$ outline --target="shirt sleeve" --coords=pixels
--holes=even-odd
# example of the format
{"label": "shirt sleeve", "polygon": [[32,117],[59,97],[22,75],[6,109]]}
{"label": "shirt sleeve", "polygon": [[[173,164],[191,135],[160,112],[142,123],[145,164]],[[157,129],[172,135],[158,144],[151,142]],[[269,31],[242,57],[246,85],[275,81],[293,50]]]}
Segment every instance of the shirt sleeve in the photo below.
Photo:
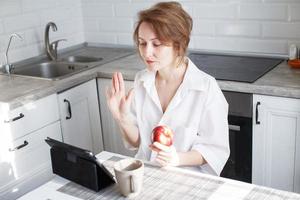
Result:
{"label": "shirt sleeve", "polygon": [[193,144],[192,149],[198,151],[203,156],[207,163],[199,167],[203,170],[211,174],[220,175],[221,172],[228,158],[230,153],[229,144],[229,139],[228,118],[227,120],[228,112],[228,104],[221,90],[217,84],[217,83],[214,79],[210,84],[208,89],[207,96],[204,107],[203,112],[201,116],[201,121],[198,130],[199,135]]}

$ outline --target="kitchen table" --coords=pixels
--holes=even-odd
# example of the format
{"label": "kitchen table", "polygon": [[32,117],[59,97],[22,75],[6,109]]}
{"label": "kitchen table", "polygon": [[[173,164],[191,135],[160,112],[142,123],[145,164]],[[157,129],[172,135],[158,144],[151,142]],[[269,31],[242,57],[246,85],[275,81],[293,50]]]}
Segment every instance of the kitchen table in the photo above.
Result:
{"label": "kitchen table", "polygon": [[[257,200],[262,199],[300,199],[300,194],[283,191],[255,185],[233,180],[205,174],[200,173],[180,168],[171,167],[161,168],[145,161],[145,170],[143,188],[142,192],[134,199],[185,199],[208,199],[212,200],[217,199],[244,199],[248,200],[253,199]],[[109,199],[127,199],[120,195],[117,184],[111,186],[97,192],[95,192],[58,176],[55,177],[55,178],[36,189],[19,198],[19,200],[80,200],[87,199],[92,200]],[[109,171],[113,172],[112,165],[118,160],[124,158],[124,156],[104,151],[98,154],[97,157]]]}

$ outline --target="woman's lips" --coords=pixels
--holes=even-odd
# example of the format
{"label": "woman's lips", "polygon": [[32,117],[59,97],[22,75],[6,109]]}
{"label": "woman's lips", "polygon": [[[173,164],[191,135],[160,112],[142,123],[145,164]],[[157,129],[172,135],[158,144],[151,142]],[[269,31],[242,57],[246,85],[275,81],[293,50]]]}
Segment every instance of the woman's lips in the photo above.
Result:
{"label": "woman's lips", "polygon": [[154,63],[154,61],[150,60],[146,60],[147,63],[150,64]]}

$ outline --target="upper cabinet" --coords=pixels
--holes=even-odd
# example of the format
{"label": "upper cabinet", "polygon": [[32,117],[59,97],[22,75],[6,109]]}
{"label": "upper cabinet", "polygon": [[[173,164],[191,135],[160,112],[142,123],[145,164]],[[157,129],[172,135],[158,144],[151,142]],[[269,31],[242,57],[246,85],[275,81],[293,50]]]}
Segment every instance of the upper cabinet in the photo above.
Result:
{"label": "upper cabinet", "polygon": [[289,191],[300,192],[300,100],[287,98],[259,95],[253,95],[253,109],[254,113],[253,122],[253,175],[252,177],[253,183]]}
{"label": "upper cabinet", "polygon": [[65,91],[59,94],[58,97],[62,130],[63,140],[66,143],[85,149],[89,150],[96,154],[103,150],[103,145],[99,111],[98,99],[96,81],[95,79],[92,80]]}
{"label": "upper cabinet", "polygon": [[[109,88],[111,84],[111,79],[99,78],[97,79],[98,85],[99,99],[100,105],[101,117],[101,121],[103,133],[104,146],[104,150],[129,156],[134,156],[136,152],[129,150],[125,148],[123,142],[119,127],[118,126],[112,116],[107,105],[105,92],[108,86]],[[127,90],[133,87],[133,81],[125,81],[125,86]]]}
{"label": "upper cabinet", "polygon": [[61,132],[57,100],[57,95],[54,94],[26,104],[13,110],[5,112],[1,111],[0,116],[1,137],[0,144],[0,195],[1,199],[13,199],[35,188],[50,179],[53,175],[51,165],[49,146],[43,141],[48,137],[61,141]]}

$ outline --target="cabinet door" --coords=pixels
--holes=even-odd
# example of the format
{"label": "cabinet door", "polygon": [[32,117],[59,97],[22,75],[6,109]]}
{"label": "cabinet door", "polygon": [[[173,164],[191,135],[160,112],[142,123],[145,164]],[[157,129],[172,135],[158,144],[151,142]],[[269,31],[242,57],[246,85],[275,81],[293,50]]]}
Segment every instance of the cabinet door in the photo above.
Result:
{"label": "cabinet door", "polygon": [[[120,131],[118,126],[112,116],[107,105],[105,93],[107,87],[111,85],[111,79],[106,79],[102,78],[97,80],[98,82],[98,89],[100,106],[101,118],[103,134],[104,148],[104,150],[129,156],[134,156],[136,152],[129,150],[125,148],[122,140]],[[133,81],[125,81],[125,86],[127,90],[128,90],[133,87]]]}
{"label": "cabinet door", "polygon": [[49,180],[54,176],[51,169],[50,148],[48,144],[44,140],[48,137],[61,141],[62,140],[61,133],[60,122],[57,121],[22,137],[14,141],[7,142],[5,146],[1,146],[0,159],[0,195],[1,199],[14,199],[35,188]]}
{"label": "cabinet door", "polygon": [[[53,94],[35,101],[31,101],[27,102],[23,105],[15,109],[11,110],[4,111],[1,107],[0,110],[0,125],[1,137],[4,137],[8,139],[13,140],[17,139],[29,133],[39,129],[44,126],[55,121],[59,120],[59,112],[58,110],[57,95]],[[5,137],[3,132],[9,133],[6,137]]]}
{"label": "cabinet door", "polygon": [[300,192],[300,167],[299,162],[300,150],[299,152],[300,144],[300,101],[295,99],[283,98],[258,95],[254,95],[253,106],[254,113],[253,124],[253,183],[289,191]]}
{"label": "cabinet door", "polygon": [[89,150],[96,154],[103,150],[102,136],[100,120],[98,100],[96,82],[95,78],[90,81],[75,87],[63,92],[58,95],[62,128],[63,141],[69,144],[85,149]]}

